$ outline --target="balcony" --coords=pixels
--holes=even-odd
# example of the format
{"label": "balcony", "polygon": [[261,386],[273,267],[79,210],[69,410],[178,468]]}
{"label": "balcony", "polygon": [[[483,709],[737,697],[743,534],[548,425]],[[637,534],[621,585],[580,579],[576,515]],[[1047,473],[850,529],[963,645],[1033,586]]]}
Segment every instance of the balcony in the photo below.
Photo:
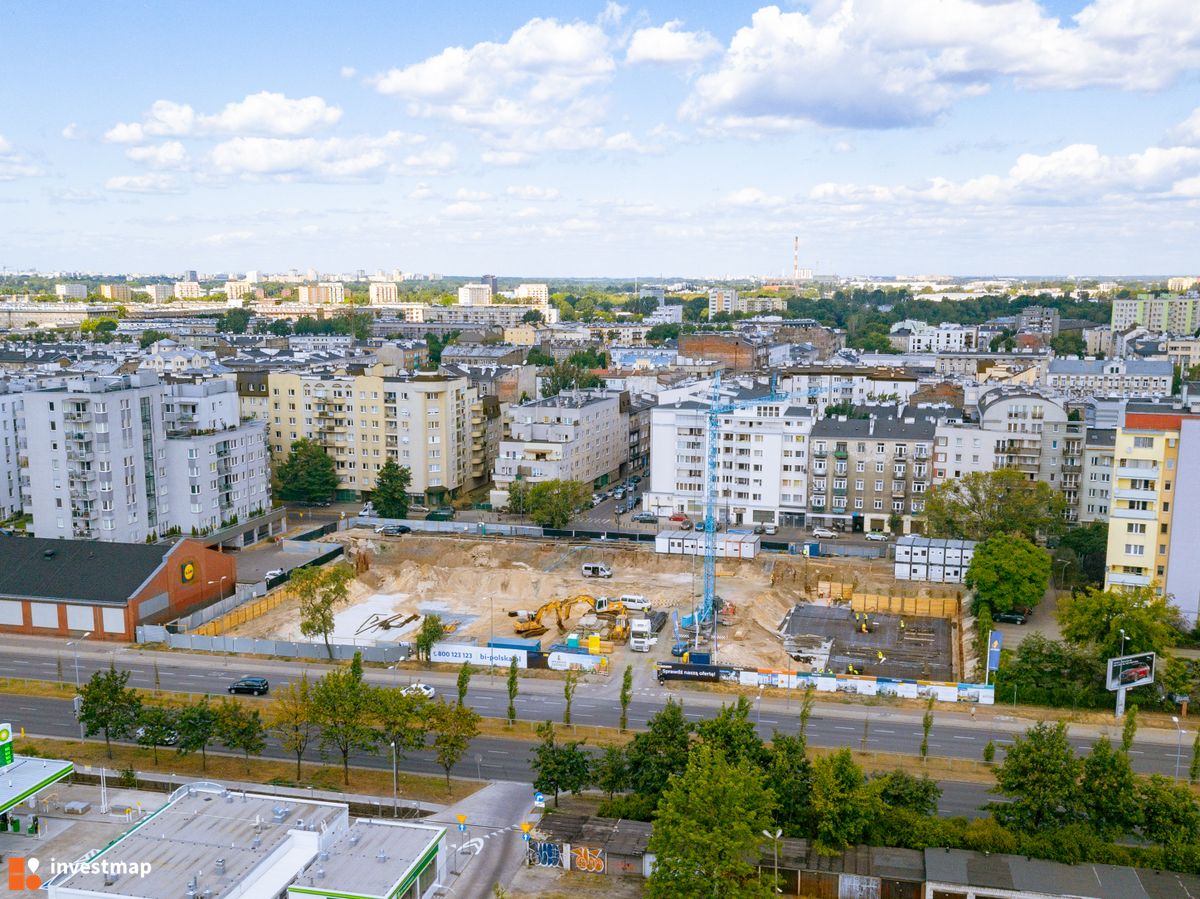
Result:
{"label": "balcony", "polygon": [[1159,479],[1161,475],[1160,468],[1156,466],[1151,468],[1140,468],[1122,467],[1120,466],[1116,468],[1116,478],[1143,479]]}
{"label": "balcony", "polygon": [[1117,499],[1154,502],[1158,497],[1157,491],[1152,490],[1128,489],[1118,488],[1113,491],[1113,496]]}
{"label": "balcony", "polygon": [[1152,578],[1148,575],[1140,575],[1127,573],[1109,572],[1107,576],[1108,584],[1112,586],[1143,587],[1150,585]]}
{"label": "balcony", "polygon": [[70,468],[68,474],[69,479],[74,480],[87,482],[96,480],[96,472],[90,469]]}
{"label": "balcony", "polygon": [[76,409],[74,410],[68,410],[64,412],[64,420],[70,422],[83,423],[92,421],[92,413],[85,409]]}
{"label": "balcony", "polygon": [[1111,507],[1109,513],[1110,518],[1143,521],[1155,521],[1157,518],[1157,513],[1152,510],[1139,510],[1117,507]]}
{"label": "balcony", "polygon": [[836,459],[843,460],[848,460],[848,451],[841,449],[837,449],[839,450],[835,450],[833,454]]}
{"label": "balcony", "polygon": [[833,495],[836,497],[845,497],[847,494],[847,487],[834,487],[832,490]]}
{"label": "balcony", "polygon": [[820,450],[814,449],[812,453],[813,458],[820,459],[825,459],[827,456],[827,451],[823,449]]}
{"label": "balcony", "polygon": [[902,498],[906,496],[907,488],[902,486],[898,487],[893,486],[891,489],[891,496],[894,498]]}
{"label": "balcony", "polygon": [[84,487],[72,486],[69,490],[69,494],[72,500],[96,501],[97,497],[97,491],[91,488]]}

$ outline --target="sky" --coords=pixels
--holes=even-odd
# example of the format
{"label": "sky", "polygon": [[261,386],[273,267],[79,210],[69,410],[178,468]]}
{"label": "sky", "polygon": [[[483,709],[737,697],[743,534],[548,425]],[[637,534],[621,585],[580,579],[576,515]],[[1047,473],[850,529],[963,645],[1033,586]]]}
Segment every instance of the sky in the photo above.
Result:
{"label": "sky", "polygon": [[1200,1],[1187,0],[822,0],[773,6],[756,3],[370,2],[4,0],[0,7],[5,59],[0,69],[0,268],[113,272],[375,270],[538,277],[725,277],[790,275],[795,236],[802,266],[826,274],[1110,276],[1200,274]]}

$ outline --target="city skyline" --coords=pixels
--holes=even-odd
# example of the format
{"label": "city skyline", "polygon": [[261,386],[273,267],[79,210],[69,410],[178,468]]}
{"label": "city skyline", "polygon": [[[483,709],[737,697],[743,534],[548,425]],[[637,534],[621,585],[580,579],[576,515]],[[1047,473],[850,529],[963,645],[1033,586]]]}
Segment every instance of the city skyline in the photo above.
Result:
{"label": "city skyline", "polygon": [[[800,235],[800,267],[832,273],[1184,274],[1194,269],[1200,178],[1200,113],[1195,90],[1200,58],[1200,7],[1183,1],[873,3],[745,4],[703,10],[684,4],[456,5],[435,17],[364,2],[345,7],[213,4],[202,16],[115,2],[102,20],[80,5],[9,7],[12,42],[0,124],[1,264],[9,269],[136,271],[286,269],[539,272],[542,277],[791,275],[792,235]],[[43,48],[52,39],[60,52],[48,63]]]}

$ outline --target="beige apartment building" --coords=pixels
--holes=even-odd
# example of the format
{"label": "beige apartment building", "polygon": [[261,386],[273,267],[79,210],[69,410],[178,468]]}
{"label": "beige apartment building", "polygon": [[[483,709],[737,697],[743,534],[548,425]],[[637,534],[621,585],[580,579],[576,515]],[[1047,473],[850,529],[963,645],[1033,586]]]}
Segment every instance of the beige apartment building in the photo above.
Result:
{"label": "beige apartment building", "polygon": [[488,472],[486,410],[466,378],[422,373],[411,377],[387,376],[385,366],[377,365],[357,374],[345,371],[271,372],[268,377],[271,408],[269,438],[276,460],[285,458],[293,441],[304,438],[320,444],[332,458],[340,480],[339,496],[364,497],[374,489],[377,473],[389,457],[412,472],[410,493],[438,503],[478,484]]}
{"label": "beige apartment building", "polygon": [[131,288],[125,284],[105,284],[100,287],[101,296],[106,299],[117,302],[127,302],[131,300],[132,296]]}

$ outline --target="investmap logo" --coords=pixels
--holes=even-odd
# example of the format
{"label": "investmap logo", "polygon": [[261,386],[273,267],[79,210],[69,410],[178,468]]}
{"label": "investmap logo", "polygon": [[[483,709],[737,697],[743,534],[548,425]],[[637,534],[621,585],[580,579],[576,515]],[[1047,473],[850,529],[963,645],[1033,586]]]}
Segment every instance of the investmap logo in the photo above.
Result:
{"label": "investmap logo", "polygon": [[[130,875],[144,878],[152,871],[151,863],[119,862],[104,860],[90,862],[84,861],[62,862],[52,858],[42,873],[52,878],[62,875],[72,876],[77,874]],[[38,873],[42,866],[36,857],[23,858],[15,857],[7,859],[7,886],[9,891],[32,890],[40,889],[44,883],[43,878]]]}

